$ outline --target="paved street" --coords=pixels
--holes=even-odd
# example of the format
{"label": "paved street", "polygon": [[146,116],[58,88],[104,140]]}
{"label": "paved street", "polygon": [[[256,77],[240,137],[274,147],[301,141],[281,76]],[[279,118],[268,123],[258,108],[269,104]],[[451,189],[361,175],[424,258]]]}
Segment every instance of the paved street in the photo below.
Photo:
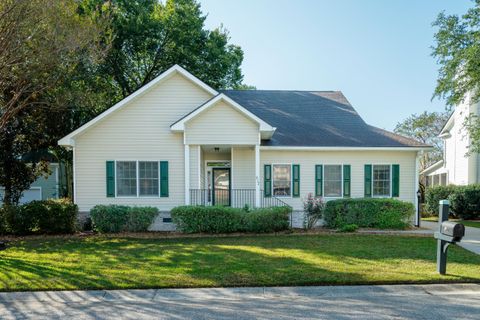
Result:
{"label": "paved street", "polygon": [[456,285],[408,285],[386,286],[342,286],[320,287],[266,288],[189,289],[93,291],[47,292],[25,293],[0,293],[0,319],[7,319],[196,319],[358,319],[480,319],[480,284]]}

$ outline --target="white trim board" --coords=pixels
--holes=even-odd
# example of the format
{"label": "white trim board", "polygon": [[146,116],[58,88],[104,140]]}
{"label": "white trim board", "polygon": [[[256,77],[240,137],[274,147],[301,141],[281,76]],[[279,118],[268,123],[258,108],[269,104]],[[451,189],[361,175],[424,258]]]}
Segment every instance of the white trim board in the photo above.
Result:
{"label": "white trim board", "polygon": [[130,102],[146,93],[147,91],[160,82],[168,78],[175,73],[178,73],[185,77],[206,91],[213,95],[218,95],[218,92],[206,84],[178,65],[175,65],[133,93],[116,104],[82,126],[69,134],[58,141],[58,144],[62,146],[74,146],[75,144],[74,138],[118,110],[119,110],[126,106]]}

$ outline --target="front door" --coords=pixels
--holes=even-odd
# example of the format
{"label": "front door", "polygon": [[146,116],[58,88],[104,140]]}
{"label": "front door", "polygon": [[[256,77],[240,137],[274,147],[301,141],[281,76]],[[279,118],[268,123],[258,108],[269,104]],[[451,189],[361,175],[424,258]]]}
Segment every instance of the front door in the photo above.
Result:
{"label": "front door", "polygon": [[212,201],[213,205],[226,206],[230,206],[230,168],[212,168],[213,172],[212,176],[213,180],[212,182],[213,190],[213,197]]}

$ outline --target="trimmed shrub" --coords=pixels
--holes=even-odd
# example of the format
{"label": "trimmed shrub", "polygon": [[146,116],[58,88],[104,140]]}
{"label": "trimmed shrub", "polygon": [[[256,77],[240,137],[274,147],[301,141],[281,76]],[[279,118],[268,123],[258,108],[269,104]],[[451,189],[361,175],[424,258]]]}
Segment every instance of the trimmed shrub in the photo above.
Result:
{"label": "trimmed shrub", "polygon": [[77,220],[78,209],[76,205],[65,199],[53,200],[34,201],[18,206],[10,206],[1,208],[5,219],[5,231],[16,235],[37,234],[66,234],[75,232],[75,224]]}
{"label": "trimmed shrub", "polygon": [[211,207],[199,206],[182,206],[171,209],[172,222],[176,223],[178,229],[186,233],[221,233],[244,232],[275,232],[289,229],[289,215],[291,211],[291,207],[277,207],[257,209],[252,209],[248,212],[244,210],[235,208],[215,206]]}
{"label": "trimmed shrub", "polygon": [[153,207],[131,207],[128,211],[128,218],[126,227],[126,231],[133,232],[143,232],[148,230],[148,228],[154,221],[159,212],[157,208]]}
{"label": "trimmed shrub", "polygon": [[176,224],[177,228],[183,232],[188,233],[227,233],[241,231],[244,224],[242,220],[245,211],[236,208],[216,206],[209,207],[201,206],[180,206],[172,209],[171,212],[172,221]]}
{"label": "trimmed shrub", "polygon": [[450,195],[454,192],[457,187],[453,185],[449,185],[447,186],[435,186],[427,188],[425,194],[425,202],[424,209],[427,214],[435,216],[438,216],[439,212],[439,201],[442,200],[448,199]]}
{"label": "trimmed shrub", "polygon": [[158,214],[158,209],[154,207],[132,207],[120,205],[98,205],[91,209],[90,214],[92,221],[94,230],[103,233],[134,232],[140,232],[147,231],[148,227],[152,224],[155,218]]}
{"label": "trimmed shrub", "polygon": [[473,219],[480,219],[480,185],[476,185],[460,186],[455,187],[453,193],[449,195],[448,199],[450,202],[450,208],[454,215],[459,218],[464,220]]}
{"label": "trimmed shrub", "polygon": [[270,208],[266,208],[251,210],[250,212],[244,213],[245,231],[250,232],[260,233],[269,232],[276,232],[285,230],[289,229],[289,216],[291,212],[291,207],[272,207]]}
{"label": "trimmed shrub", "polygon": [[324,214],[325,225],[329,228],[341,228],[347,225],[355,224],[359,227],[365,227],[385,229],[402,229],[410,225],[411,219],[415,212],[414,204],[394,199],[359,198],[357,199],[344,199],[332,200],[327,202]]}

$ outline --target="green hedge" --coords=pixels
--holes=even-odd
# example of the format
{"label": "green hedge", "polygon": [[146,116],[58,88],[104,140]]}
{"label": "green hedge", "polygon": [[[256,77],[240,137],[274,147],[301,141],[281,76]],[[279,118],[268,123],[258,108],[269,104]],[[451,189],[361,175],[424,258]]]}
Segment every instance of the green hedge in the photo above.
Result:
{"label": "green hedge", "polygon": [[450,185],[448,186],[437,186],[426,189],[426,198],[425,208],[427,212],[438,217],[439,201],[445,199],[450,200],[450,205],[451,213],[456,217],[463,219],[480,219],[480,184],[473,184],[475,185],[459,186]]}
{"label": "green hedge", "polygon": [[62,199],[57,200],[52,200],[34,201],[18,206],[5,206],[0,209],[0,219],[4,226],[0,228],[0,232],[17,235],[38,234],[67,234],[76,232],[75,224],[77,220],[78,210],[77,206],[68,200]]}
{"label": "green hedge", "polygon": [[424,209],[427,214],[431,215],[438,216],[439,212],[438,213],[439,207],[439,201],[446,199],[454,192],[457,187],[453,185],[449,185],[447,186],[436,186],[427,188],[425,194],[425,202]]}
{"label": "green hedge", "polygon": [[328,201],[324,213],[325,225],[329,228],[341,229],[347,225],[351,225],[355,224],[359,227],[365,227],[385,229],[402,229],[410,225],[411,219],[415,212],[414,204],[393,199],[360,198],[358,199],[341,199]]}
{"label": "green hedge", "polygon": [[118,205],[98,205],[91,209],[90,214],[92,221],[94,230],[104,233],[133,232],[143,232],[148,230],[148,228],[154,221],[159,212],[157,208],[153,207],[133,207]]}
{"label": "green hedge", "polygon": [[273,232],[285,230],[289,229],[289,215],[291,212],[291,207],[277,207],[257,209],[253,209],[248,212],[242,209],[216,206],[211,207],[199,206],[182,206],[171,209],[172,220],[180,231],[187,233],[221,233],[244,232]]}

